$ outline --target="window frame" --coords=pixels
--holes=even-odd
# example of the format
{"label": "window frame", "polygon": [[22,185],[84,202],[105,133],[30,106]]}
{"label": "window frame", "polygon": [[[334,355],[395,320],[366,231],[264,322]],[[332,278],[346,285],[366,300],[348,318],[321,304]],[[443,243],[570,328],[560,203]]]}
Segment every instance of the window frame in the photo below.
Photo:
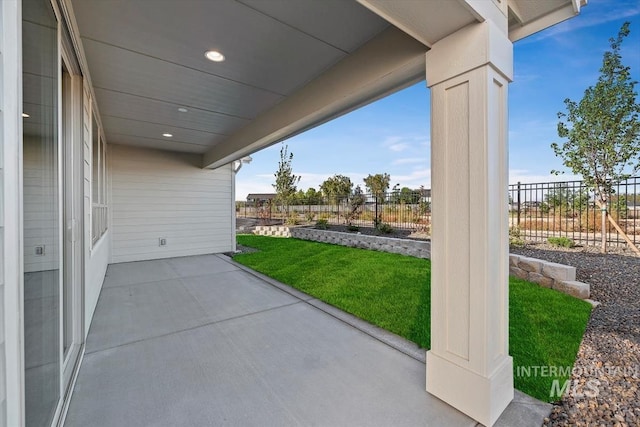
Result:
{"label": "window frame", "polygon": [[96,110],[92,107],[91,116],[91,147],[92,151],[91,156],[91,234],[92,249],[106,233],[108,229],[108,205],[107,166],[106,162],[107,154],[106,143],[104,138],[101,124],[98,118]]}

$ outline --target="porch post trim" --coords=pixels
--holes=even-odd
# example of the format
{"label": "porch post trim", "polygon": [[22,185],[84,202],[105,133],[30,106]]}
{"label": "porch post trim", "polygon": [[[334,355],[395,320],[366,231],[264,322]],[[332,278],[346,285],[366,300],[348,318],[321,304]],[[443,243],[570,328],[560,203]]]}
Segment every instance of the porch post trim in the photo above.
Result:
{"label": "porch post trim", "polygon": [[431,89],[432,200],[432,264],[431,349],[427,354],[427,391],[455,407],[485,425],[492,425],[513,398],[512,358],[508,356],[508,259],[507,188],[508,184],[507,151],[507,87],[512,75],[512,46],[506,35],[490,21],[468,26],[437,43],[426,55],[426,69],[427,83]]}

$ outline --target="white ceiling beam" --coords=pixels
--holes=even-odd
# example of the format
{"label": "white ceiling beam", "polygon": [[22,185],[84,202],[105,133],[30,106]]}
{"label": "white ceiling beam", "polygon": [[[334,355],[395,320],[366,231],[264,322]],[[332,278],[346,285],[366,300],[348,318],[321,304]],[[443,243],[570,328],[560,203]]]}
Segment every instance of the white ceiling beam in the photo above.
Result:
{"label": "white ceiling beam", "polygon": [[424,78],[425,54],[428,49],[422,44],[394,27],[390,27],[334,66],[271,109],[256,118],[250,123],[228,138],[217,144],[203,155],[203,167],[216,168],[319,125],[412,84]]}
{"label": "white ceiling beam", "polygon": [[570,0],[563,6],[542,15],[530,18],[530,17],[523,16],[518,5],[521,1],[515,0],[511,0],[508,6],[521,23],[520,25],[512,26],[509,30],[509,39],[513,42],[524,38],[559,23],[578,15],[581,7],[587,5],[587,0]]}
{"label": "white ceiling beam", "polygon": [[417,40],[430,47],[435,43],[458,30],[474,22],[481,22],[485,19],[477,13],[466,2],[475,0],[425,1],[372,0],[355,0],[360,4]]}
{"label": "white ceiling beam", "polygon": [[521,26],[524,20],[523,15],[520,9],[519,4],[515,1],[510,1],[508,5],[508,8],[511,12]]}
{"label": "white ceiling beam", "polygon": [[483,22],[488,20],[494,23],[502,32],[507,33],[507,15],[508,13],[506,0],[457,0],[470,10],[476,17],[479,22]]}

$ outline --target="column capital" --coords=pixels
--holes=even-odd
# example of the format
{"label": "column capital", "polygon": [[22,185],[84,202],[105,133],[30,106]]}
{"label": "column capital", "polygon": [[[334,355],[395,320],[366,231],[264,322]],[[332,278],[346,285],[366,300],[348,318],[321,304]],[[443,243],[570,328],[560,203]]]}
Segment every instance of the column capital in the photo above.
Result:
{"label": "column capital", "polygon": [[489,64],[510,82],[513,80],[513,52],[512,43],[504,33],[491,21],[471,24],[443,39],[434,44],[426,54],[426,76],[427,86],[431,87],[476,68]]}

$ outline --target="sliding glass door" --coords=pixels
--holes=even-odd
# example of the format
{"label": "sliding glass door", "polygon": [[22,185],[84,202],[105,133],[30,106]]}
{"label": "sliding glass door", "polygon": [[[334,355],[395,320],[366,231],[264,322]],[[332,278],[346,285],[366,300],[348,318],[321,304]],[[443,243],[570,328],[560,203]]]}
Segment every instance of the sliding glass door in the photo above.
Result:
{"label": "sliding glass door", "polygon": [[82,115],[82,76],[73,71],[78,69],[77,64],[72,63],[72,55],[64,42],[62,46],[61,92],[62,96],[61,108],[62,138],[62,199],[63,203],[62,216],[63,233],[62,240],[63,253],[62,308],[61,342],[62,346],[62,394],[67,392],[76,366],[84,334],[82,319],[84,297],[82,293],[83,274],[82,267],[82,244],[83,230],[82,223],[84,172],[83,166]]}
{"label": "sliding glass door", "polygon": [[24,308],[25,360],[25,409],[27,426],[47,426],[51,424],[55,416],[60,398],[60,295],[61,264],[59,166],[59,145],[58,106],[59,80],[58,24],[52,5],[46,0],[23,0],[23,190],[24,240]]}
{"label": "sliding glass door", "polygon": [[72,61],[68,39],[60,37],[64,32],[51,0],[23,0],[23,173],[24,301],[25,414],[27,426],[49,426],[56,423],[79,356],[82,340],[82,249],[81,245],[82,221],[81,163],[82,137],[82,85],[77,64]]}

